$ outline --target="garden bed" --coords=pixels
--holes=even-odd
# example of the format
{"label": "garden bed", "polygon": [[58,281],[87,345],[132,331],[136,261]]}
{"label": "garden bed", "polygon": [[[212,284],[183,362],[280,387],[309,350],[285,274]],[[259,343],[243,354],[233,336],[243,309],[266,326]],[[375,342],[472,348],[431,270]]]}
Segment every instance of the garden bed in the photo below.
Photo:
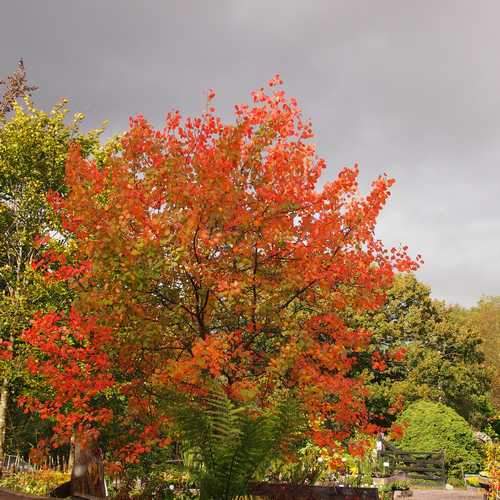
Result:
{"label": "garden bed", "polygon": [[43,496],[33,496],[18,492],[14,492],[3,488],[0,488],[0,500],[18,500],[45,499],[49,500],[49,497]]}

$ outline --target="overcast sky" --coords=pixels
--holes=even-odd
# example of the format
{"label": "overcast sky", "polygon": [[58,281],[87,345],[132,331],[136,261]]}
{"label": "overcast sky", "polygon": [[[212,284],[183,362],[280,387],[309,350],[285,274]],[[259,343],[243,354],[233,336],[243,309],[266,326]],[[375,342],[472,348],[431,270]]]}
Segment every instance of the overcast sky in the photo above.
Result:
{"label": "overcast sky", "polygon": [[287,93],[297,97],[306,116],[312,118],[319,152],[329,163],[324,180],[332,179],[341,167],[359,162],[364,187],[380,173],[386,172],[398,180],[379,224],[378,235],[389,245],[407,243],[414,254],[421,253],[426,261],[418,276],[432,287],[434,297],[469,307],[483,294],[500,296],[500,0],[298,0],[78,0],[0,0],[0,76],[14,71],[18,59],[23,56],[30,80],[39,86],[35,101],[46,108],[64,96],[70,99],[71,110],[86,113],[89,127],[108,119],[110,133],[125,129],[129,116],[139,112],[159,126],[166,112],[175,108],[188,115],[202,111],[207,88],[217,90],[216,106],[226,114],[233,104],[246,101],[250,91],[265,84],[276,72],[282,75]]}

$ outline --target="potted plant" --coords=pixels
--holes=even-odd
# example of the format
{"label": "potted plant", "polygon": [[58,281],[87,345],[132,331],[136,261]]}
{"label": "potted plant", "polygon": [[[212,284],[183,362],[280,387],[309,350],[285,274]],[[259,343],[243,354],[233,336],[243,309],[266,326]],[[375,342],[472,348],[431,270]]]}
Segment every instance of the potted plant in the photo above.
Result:
{"label": "potted plant", "polygon": [[376,486],[381,486],[389,484],[391,475],[390,462],[384,459],[379,459],[372,473],[373,479],[373,484]]}
{"label": "potted plant", "polygon": [[410,497],[414,494],[413,493],[410,489],[410,484],[406,481],[396,481],[392,483],[391,482],[390,486],[393,492],[399,491],[401,492],[400,497]]}

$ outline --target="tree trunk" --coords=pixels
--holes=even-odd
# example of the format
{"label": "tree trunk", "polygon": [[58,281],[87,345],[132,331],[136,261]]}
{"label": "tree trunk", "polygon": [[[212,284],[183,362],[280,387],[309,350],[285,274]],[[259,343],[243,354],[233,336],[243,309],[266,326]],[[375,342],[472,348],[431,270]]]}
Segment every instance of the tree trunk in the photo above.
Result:
{"label": "tree trunk", "polygon": [[106,495],[104,480],[104,468],[102,458],[102,454],[100,450],[90,444],[84,444],[78,441],[75,444],[75,452],[74,465],[71,477],[71,495],[84,494],[99,497],[105,497]]}
{"label": "tree trunk", "polygon": [[6,424],[7,411],[9,392],[9,382],[7,378],[4,378],[0,390],[0,473],[3,467],[3,462],[5,450]]}
{"label": "tree trunk", "polygon": [[75,460],[75,440],[76,438],[75,433],[73,430],[70,442],[70,447],[68,459],[68,470],[72,470],[74,466]]}

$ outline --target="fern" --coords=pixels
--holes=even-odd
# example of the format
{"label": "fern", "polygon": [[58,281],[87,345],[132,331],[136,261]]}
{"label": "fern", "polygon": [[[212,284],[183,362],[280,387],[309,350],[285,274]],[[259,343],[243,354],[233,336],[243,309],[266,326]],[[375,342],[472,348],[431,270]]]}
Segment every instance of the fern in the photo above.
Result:
{"label": "fern", "polygon": [[249,482],[260,474],[263,474],[272,459],[281,454],[283,448],[290,443],[304,424],[304,418],[299,405],[292,397],[279,402],[274,408],[255,415],[255,408],[249,405],[238,406],[228,398],[220,386],[214,385],[208,396],[198,401],[178,401],[169,408],[176,424],[185,452],[189,459],[187,465],[200,488],[200,499],[205,500],[229,500],[247,495]]}

